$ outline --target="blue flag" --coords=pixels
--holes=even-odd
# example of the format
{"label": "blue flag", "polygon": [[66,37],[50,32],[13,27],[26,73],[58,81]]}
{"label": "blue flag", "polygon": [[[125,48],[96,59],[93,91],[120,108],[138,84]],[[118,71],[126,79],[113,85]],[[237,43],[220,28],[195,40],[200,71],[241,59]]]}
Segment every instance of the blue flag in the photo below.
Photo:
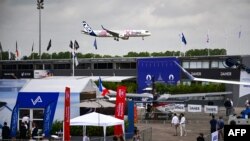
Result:
{"label": "blue flag", "polygon": [[182,32],[182,38],[181,36],[182,42],[186,45],[187,44],[184,34]]}
{"label": "blue flag", "polygon": [[100,77],[99,78],[98,82],[99,84],[99,91],[102,92],[103,91],[102,86],[102,81]]}
{"label": "blue flag", "polygon": [[96,38],[95,38],[94,42],[93,46],[94,44],[95,49],[97,49],[97,45]]}

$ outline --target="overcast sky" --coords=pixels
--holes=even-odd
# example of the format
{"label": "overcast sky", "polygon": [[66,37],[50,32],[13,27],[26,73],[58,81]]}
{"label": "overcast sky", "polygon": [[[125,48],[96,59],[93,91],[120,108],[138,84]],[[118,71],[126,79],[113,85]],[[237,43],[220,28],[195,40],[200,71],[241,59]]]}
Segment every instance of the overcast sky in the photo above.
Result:
{"label": "overcast sky", "polygon": [[[136,52],[141,52],[145,51],[149,52],[182,51],[191,49],[216,48],[225,48],[230,55],[243,55],[250,54],[249,44],[250,38],[250,0],[44,0],[44,8],[42,11],[42,52],[46,52],[46,48],[50,39],[52,39],[52,46],[48,53],[64,51],[70,51],[69,44],[70,40],[77,40],[80,46],[79,52],[84,54],[88,53],[112,55],[124,55],[131,51]],[[39,27],[38,12],[36,4],[37,0],[0,0],[0,41],[4,51],[8,50],[15,52],[15,43],[17,40],[19,49],[22,55],[30,55],[33,41],[35,46],[34,51],[38,53],[39,49],[38,43],[39,41]],[[95,38],[81,33],[83,19],[94,29],[101,29],[101,25],[109,29],[117,30],[124,29],[143,29],[148,30],[153,34],[143,40],[140,38],[132,38],[125,40],[116,41],[112,38],[97,38],[98,49],[96,51],[93,44]],[[187,46],[183,45],[179,36],[183,32],[187,41]],[[209,33],[210,44],[206,44],[207,33]],[[241,38],[238,37],[241,30]]]}

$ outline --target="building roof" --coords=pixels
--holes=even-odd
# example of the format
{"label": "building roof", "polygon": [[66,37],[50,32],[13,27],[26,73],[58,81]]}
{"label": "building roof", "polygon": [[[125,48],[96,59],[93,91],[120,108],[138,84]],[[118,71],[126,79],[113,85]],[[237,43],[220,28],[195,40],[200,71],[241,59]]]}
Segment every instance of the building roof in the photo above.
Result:
{"label": "building roof", "polygon": [[91,79],[87,78],[78,77],[74,77],[70,76],[71,77],[48,77],[41,79],[32,79],[19,91],[22,92],[57,92],[64,93],[65,91],[65,87],[70,87],[70,91],[73,93],[78,93],[85,92],[96,91],[97,86],[96,85]]}

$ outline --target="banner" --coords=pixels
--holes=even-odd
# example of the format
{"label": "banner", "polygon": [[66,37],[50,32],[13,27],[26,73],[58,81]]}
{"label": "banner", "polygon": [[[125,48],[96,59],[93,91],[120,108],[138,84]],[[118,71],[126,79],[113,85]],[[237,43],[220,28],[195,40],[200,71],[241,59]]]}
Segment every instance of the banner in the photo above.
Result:
{"label": "banner", "polygon": [[143,93],[148,88],[152,88],[152,87],[153,79],[155,83],[161,83],[165,84],[176,85],[180,80],[180,70],[176,64],[175,65],[174,61],[179,62],[179,60],[175,57],[170,57],[168,58],[149,58],[137,59],[137,86],[138,84],[137,91],[139,93]]}
{"label": "banner", "polygon": [[211,106],[205,105],[204,108],[204,112],[207,113],[216,113],[217,115],[218,111],[218,106]]}
{"label": "banner", "polygon": [[201,105],[196,105],[188,104],[188,112],[202,112],[202,108]]}
{"label": "banner", "polygon": [[65,100],[64,115],[64,141],[69,141],[70,139],[70,89],[71,88],[67,87],[65,89]]}
{"label": "banner", "polygon": [[10,136],[12,137],[16,137],[18,121],[18,116],[19,106],[20,105],[16,104],[12,112],[11,122],[10,129]]}
{"label": "banner", "polygon": [[138,123],[138,118],[137,107],[138,106],[134,105],[134,123]]}
{"label": "banner", "polygon": [[218,141],[218,131],[216,131],[212,133],[211,136],[211,141]]}
{"label": "banner", "polygon": [[175,104],[174,107],[174,111],[177,112],[185,112],[185,105],[183,104]]}
{"label": "banner", "polygon": [[[115,112],[115,117],[119,119],[123,119],[122,120],[124,119],[125,105],[126,91],[126,87],[124,86],[119,86],[117,89],[116,99]],[[119,135],[123,134],[122,126],[120,125],[116,125],[114,128],[114,135]]]}
{"label": "banner", "polygon": [[[244,85],[240,85],[239,92],[239,98],[246,95],[250,94],[250,86]],[[240,81],[243,82],[250,82],[250,74],[249,74],[245,71],[241,71],[240,76]]]}

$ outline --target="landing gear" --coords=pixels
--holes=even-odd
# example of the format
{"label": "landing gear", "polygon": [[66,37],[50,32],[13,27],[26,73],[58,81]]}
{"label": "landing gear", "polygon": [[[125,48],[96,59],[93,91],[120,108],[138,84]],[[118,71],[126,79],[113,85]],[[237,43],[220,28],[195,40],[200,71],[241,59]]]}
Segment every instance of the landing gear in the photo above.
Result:
{"label": "landing gear", "polygon": [[142,37],[142,40],[144,40],[144,37]]}
{"label": "landing gear", "polygon": [[114,40],[119,41],[119,38],[117,37],[115,37]]}

